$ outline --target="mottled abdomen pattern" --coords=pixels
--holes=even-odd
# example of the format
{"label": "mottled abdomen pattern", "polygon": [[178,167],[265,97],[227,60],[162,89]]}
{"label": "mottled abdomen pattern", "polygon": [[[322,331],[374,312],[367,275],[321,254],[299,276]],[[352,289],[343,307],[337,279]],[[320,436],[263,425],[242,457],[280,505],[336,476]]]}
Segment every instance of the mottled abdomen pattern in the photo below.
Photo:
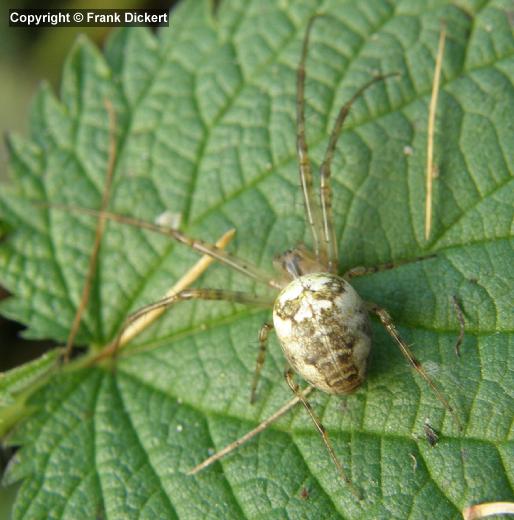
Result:
{"label": "mottled abdomen pattern", "polygon": [[367,361],[371,346],[371,332],[367,312],[362,300],[350,284],[338,276],[328,273],[313,273],[296,278],[282,290],[275,302],[273,314],[274,325],[285,355],[293,369],[313,386],[327,393],[338,394],[351,392],[363,382],[365,376]]}

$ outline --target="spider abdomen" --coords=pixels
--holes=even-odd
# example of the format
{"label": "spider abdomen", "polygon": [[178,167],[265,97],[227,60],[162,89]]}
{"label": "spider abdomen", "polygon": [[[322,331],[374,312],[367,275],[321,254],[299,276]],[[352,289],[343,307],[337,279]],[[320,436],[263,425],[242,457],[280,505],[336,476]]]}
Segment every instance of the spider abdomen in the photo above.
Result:
{"label": "spider abdomen", "polygon": [[281,291],[274,304],[273,319],[276,332],[286,357],[292,368],[313,386],[327,393],[338,394],[351,392],[363,382],[365,376],[367,361],[371,346],[371,332],[367,312],[362,300],[350,284],[338,276],[328,273],[311,273],[295,279]]}

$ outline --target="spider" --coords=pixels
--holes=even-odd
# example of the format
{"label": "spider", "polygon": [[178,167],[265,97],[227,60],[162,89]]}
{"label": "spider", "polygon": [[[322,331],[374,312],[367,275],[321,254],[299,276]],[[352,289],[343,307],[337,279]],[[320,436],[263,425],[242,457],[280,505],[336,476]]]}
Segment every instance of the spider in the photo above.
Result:
{"label": "spider", "polygon": [[[220,300],[251,305],[262,305],[273,309],[273,320],[263,324],[258,334],[259,347],[251,389],[250,402],[255,402],[260,375],[265,360],[269,334],[275,330],[287,362],[284,378],[294,395],[304,406],[320,435],[341,479],[349,485],[353,493],[360,498],[360,493],[347,475],[334,450],[327,432],[307,399],[308,390],[303,392],[295,380],[295,373],[301,376],[311,387],[329,394],[342,395],[355,391],[365,380],[368,356],[371,349],[370,313],[376,315],[412,367],[427,383],[437,398],[450,413],[460,427],[460,422],[451,405],[435,385],[400,334],[387,311],[375,303],[363,301],[349,282],[352,278],[396,267],[394,262],[371,267],[356,267],[338,275],[339,263],[332,208],[331,165],[342,127],[352,105],[372,85],[396,74],[378,75],[362,86],[340,110],[330,135],[324,159],[320,168],[320,184],[319,203],[315,195],[312,169],[308,154],[305,124],[305,67],[311,30],[317,15],[309,20],[303,41],[297,74],[296,97],[297,147],[300,181],[305,207],[305,217],[312,238],[312,251],[302,244],[275,257],[275,266],[281,274],[273,279],[257,266],[228,253],[219,247],[188,236],[176,229],[106,212],[101,213],[105,218],[159,232],[251,278],[272,288],[276,292],[273,300],[245,292],[220,289],[197,288],[183,290],[144,307],[129,316],[117,337],[99,356],[115,355],[124,331],[145,314],[189,300]],[[99,215],[94,210],[81,210],[91,214]]]}

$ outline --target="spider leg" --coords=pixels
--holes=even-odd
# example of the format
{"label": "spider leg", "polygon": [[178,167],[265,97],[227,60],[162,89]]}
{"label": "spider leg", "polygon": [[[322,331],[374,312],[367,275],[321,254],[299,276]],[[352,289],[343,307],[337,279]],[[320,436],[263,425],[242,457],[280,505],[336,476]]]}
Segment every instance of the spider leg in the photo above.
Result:
{"label": "spider leg", "polygon": [[[163,297],[168,297],[175,295],[191,286],[193,282],[197,280],[210,265],[215,260],[211,257],[204,255],[165,293]],[[148,312],[130,324],[120,336],[119,347],[129,342],[160,317],[166,308],[159,308]],[[227,232],[216,242],[216,247],[225,248],[235,234],[235,229],[232,229]]]}
{"label": "spider leg", "polygon": [[[234,441],[216,453],[212,455],[186,473],[189,475],[193,475],[204,469],[233,451],[251,440],[255,436],[269,427],[274,422],[284,415],[300,401],[299,397],[294,397],[275,412],[256,426],[256,427],[238,439]],[[315,388],[310,386],[303,391],[303,396],[305,397],[311,393]]]}
{"label": "spider leg", "polygon": [[294,372],[289,366],[285,372],[285,378],[287,383],[295,395],[302,403],[308,412],[320,435],[324,443],[326,448],[336,467],[341,479],[347,484],[348,484],[353,494],[360,500],[362,500],[362,496],[360,492],[348,476],[347,476],[343,467],[336,455],[326,430],[310,404],[301,391],[298,385],[294,380]]}
{"label": "spider leg", "polygon": [[315,197],[313,184],[312,167],[308,155],[308,147],[306,139],[305,126],[305,79],[306,73],[305,68],[310,32],[317,16],[313,16],[309,20],[303,41],[301,56],[297,72],[296,112],[297,126],[297,151],[299,166],[300,182],[304,199],[306,219],[310,226],[313,242],[314,252],[318,261],[325,263],[326,255],[325,243],[320,239],[322,230],[321,223],[320,209]]}
{"label": "spider leg", "polygon": [[375,273],[393,269],[403,265],[420,261],[431,259],[437,256],[433,254],[431,255],[416,257],[412,259],[395,261],[388,262],[374,266],[358,266],[351,268],[344,273],[343,277],[348,280],[355,277],[362,276]]}
{"label": "spider leg", "polygon": [[256,362],[256,366],[252,383],[251,392],[250,403],[253,404],[256,399],[256,391],[263,365],[264,365],[269,333],[275,326],[271,323],[264,323],[261,328],[259,332],[259,350]]}
{"label": "spider leg", "polygon": [[49,207],[87,215],[95,217],[101,216],[105,219],[151,231],[168,236],[180,243],[185,245],[190,248],[199,253],[210,256],[222,264],[227,266],[245,275],[269,286],[280,289],[283,287],[283,283],[270,278],[268,274],[252,263],[242,259],[223,250],[215,245],[199,239],[192,238],[178,230],[168,226],[160,225],[124,215],[108,212],[102,212],[91,209],[58,204],[38,203],[36,204],[41,207]]}
{"label": "spider leg", "polygon": [[460,430],[463,430],[461,423],[454,409],[432,380],[418,359],[414,355],[405,341],[400,335],[389,314],[386,310],[371,302],[366,302],[367,309],[378,317],[389,334],[397,343],[402,353],[414,369],[426,382],[437,398],[449,412]]}
{"label": "spider leg", "polygon": [[268,307],[272,305],[272,301],[268,298],[256,296],[252,294],[239,291],[233,291],[214,289],[201,288],[199,289],[187,289],[165,297],[153,303],[146,305],[128,316],[119,333],[112,343],[107,346],[93,361],[97,361],[106,357],[111,357],[115,356],[119,348],[121,340],[131,325],[149,313],[153,313],[162,309],[164,310],[179,302],[190,300],[214,300],[234,302],[255,305],[260,305]]}
{"label": "spider leg", "polygon": [[343,124],[352,106],[359,97],[372,85],[389,77],[397,75],[396,73],[377,75],[357,90],[350,100],[341,107],[331,132],[324,159],[320,169],[320,179],[321,184],[320,191],[322,218],[322,240],[325,244],[323,249],[327,254],[327,263],[329,272],[336,272],[338,264],[338,250],[337,246],[332,207],[332,191],[330,183],[331,175],[331,165],[334,155],[336,146],[342,130]]}

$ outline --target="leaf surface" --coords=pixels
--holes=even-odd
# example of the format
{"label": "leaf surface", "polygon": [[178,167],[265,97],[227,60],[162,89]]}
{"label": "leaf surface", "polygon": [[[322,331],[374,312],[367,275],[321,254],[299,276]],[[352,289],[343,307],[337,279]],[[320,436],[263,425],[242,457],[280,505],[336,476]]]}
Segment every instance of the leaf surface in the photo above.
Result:
{"label": "leaf surface", "polygon": [[[222,302],[188,302],[176,306],[125,350],[114,365],[63,371],[36,393],[31,403],[37,411],[15,431],[8,442],[23,446],[11,463],[5,482],[23,479],[13,518],[427,518],[458,518],[464,506],[481,501],[512,500],[514,479],[512,419],[514,378],[512,241],[514,78],[513,40],[508,2],[332,1],[291,3],[225,0],[214,17],[208,2],[185,1],[172,14],[170,27],[154,35],[146,29],[124,29],[113,34],[103,55],[86,40],[79,40],[69,55],[58,99],[44,86],[33,101],[30,137],[10,139],[13,186],[1,192],[1,216],[13,230],[0,249],[1,282],[15,295],[2,305],[2,313],[26,324],[28,337],[65,341],[82,291],[96,223],[85,215],[33,206],[33,200],[98,209],[107,167],[109,126],[103,99],[111,99],[117,114],[117,157],[111,211],[152,221],[165,210],[181,214],[184,231],[212,242],[231,226],[238,230],[231,251],[272,273],[272,256],[309,238],[298,184],[295,145],[295,79],[306,22],[314,12],[324,12],[313,30],[307,63],[306,110],[309,154],[319,167],[338,108],[377,71],[400,71],[401,77],[375,85],[356,103],[338,145],[333,170],[334,208],[341,261],[340,270],[436,253],[437,257],[354,281],[360,295],[387,308],[414,351],[455,406],[466,428],[461,434],[422,380],[412,373],[384,329],[374,323],[374,349],[367,381],[357,393],[341,398],[317,394],[312,399],[350,476],[366,497],[360,504],[342,483],[304,409],[296,409],[256,439],[194,478],[184,473],[211,453],[247,432],[291,397],[282,376],[284,361],[278,343],[272,337],[256,406],[248,403],[258,344],[257,333],[270,311]],[[166,239],[132,227],[108,223],[90,301],[77,340],[92,352],[112,340],[128,313],[158,298],[196,261],[196,254]],[[424,242],[424,180],[427,116],[441,18],[449,26],[437,121],[434,220],[431,241]],[[219,264],[210,268],[197,286],[271,293]],[[463,308],[467,332],[459,359],[452,349],[460,327],[452,302],[454,294]],[[426,418],[441,438],[430,448],[422,433]]]}

